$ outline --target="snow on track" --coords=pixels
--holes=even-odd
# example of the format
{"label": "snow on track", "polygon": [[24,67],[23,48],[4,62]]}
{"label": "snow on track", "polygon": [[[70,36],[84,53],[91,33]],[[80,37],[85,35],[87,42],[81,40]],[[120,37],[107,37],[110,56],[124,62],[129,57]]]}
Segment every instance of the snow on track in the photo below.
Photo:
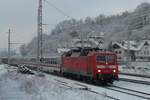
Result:
{"label": "snow on track", "polygon": [[139,77],[135,76],[123,75],[119,75],[119,78],[124,78],[137,80],[142,81],[150,82],[150,78]]}
{"label": "snow on track", "polygon": [[[115,82],[114,85],[121,87],[130,89],[135,90],[137,90],[143,92],[150,93],[150,86],[141,84],[136,83],[138,84],[134,83],[128,82],[119,81],[121,82]],[[150,99],[150,96],[149,97]]]}
{"label": "snow on track", "polygon": [[0,76],[6,73],[7,71],[7,70],[5,66],[7,65],[0,65]]}

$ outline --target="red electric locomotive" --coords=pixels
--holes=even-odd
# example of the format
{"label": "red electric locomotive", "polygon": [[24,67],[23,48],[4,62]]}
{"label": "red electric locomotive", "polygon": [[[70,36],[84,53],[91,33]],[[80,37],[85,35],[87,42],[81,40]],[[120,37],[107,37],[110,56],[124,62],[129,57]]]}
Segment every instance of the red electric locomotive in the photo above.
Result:
{"label": "red electric locomotive", "polygon": [[85,79],[88,79],[100,82],[100,81],[104,83],[112,83],[113,81],[118,79],[118,71],[117,56],[113,53],[103,50],[102,50],[95,48],[85,48],[83,49],[75,49],[68,52],[63,55],[62,60],[62,71],[64,74],[75,75],[78,77]]}

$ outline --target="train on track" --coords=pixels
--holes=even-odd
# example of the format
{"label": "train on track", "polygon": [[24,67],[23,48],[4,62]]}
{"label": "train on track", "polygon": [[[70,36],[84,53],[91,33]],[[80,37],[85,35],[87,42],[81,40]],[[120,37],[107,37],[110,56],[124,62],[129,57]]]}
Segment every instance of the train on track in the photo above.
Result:
{"label": "train on track", "polygon": [[[64,53],[59,57],[45,57],[39,60],[41,61],[37,63],[36,58],[11,58],[10,62],[14,65],[24,65],[28,67],[29,68],[36,69],[47,72],[59,73],[65,76],[73,77],[82,79],[83,80],[88,80],[101,83],[113,83],[114,80],[118,80],[118,68],[117,57],[114,53],[96,48],[83,48],[85,49],[80,48],[76,48]],[[7,59],[5,58],[1,60],[3,61],[1,62],[7,63]]]}

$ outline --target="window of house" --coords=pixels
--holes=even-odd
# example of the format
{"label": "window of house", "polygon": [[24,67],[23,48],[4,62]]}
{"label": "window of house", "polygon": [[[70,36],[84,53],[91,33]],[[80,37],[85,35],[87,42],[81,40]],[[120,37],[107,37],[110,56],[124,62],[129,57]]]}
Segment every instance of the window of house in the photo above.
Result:
{"label": "window of house", "polygon": [[147,51],[148,56],[149,55],[149,51]]}
{"label": "window of house", "polygon": [[121,51],[119,51],[119,54],[121,54]]}
{"label": "window of house", "polygon": [[146,49],[148,49],[147,45],[145,48]]}
{"label": "window of house", "polygon": [[144,51],[144,55],[148,54],[146,53],[148,52]]}

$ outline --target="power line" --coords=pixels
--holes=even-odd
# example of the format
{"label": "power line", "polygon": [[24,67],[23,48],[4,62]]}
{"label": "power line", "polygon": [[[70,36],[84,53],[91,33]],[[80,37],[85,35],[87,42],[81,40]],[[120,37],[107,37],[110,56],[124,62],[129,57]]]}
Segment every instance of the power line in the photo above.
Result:
{"label": "power line", "polygon": [[66,17],[73,19],[74,18],[70,16],[63,11],[59,8],[57,7],[49,1],[45,0],[44,0],[48,5],[54,8],[60,13]]}

